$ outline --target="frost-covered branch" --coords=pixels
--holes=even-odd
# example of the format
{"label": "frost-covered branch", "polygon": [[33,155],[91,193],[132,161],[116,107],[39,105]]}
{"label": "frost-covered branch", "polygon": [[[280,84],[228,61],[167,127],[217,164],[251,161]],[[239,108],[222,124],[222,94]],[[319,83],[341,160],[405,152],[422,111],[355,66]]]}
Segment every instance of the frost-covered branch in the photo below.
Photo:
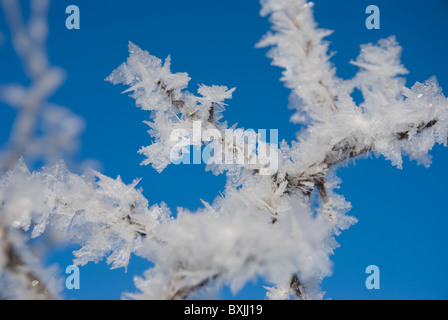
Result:
{"label": "frost-covered branch", "polygon": [[[229,209],[240,213],[250,211],[247,207],[260,212],[245,223],[246,227],[257,219],[269,218],[262,235],[272,234],[291,213],[297,215],[298,207],[290,207],[291,201],[298,201],[307,206],[311,194],[316,188],[323,202],[316,219],[322,223],[321,242],[333,243],[329,240],[356,220],[346,215],[349,205],[333,191],[338,181],[327,181],[338,165],[348,160],[371,152],[389,158],[394,165],[401,167],[402,154],[422,159],[436,142],[446,144],[447,120],[447,103],[434,78],[423,84],[418,83],[410,89],[404,88],[404,80],[397,75],[407,73],[400,63],[401,49],[393,37],[381,41],[377,44],[364,46],[361,54],[354,64],[362,68],[355,78],[350,80],[338,79],[329,61],[328,44],[322,40],[330,32],[317,29],[312,16],[312,5],[303,1],[273,0],[263,2],[262,15],[270,14],[274,32],[269,34],[261,41],[260,46],[275,45],[268,55],[273,58],[273,64],[285,68],[283,79],[292,92],[298,114],[292,120],[306,125],[298,141],[289,145],[283,142],[279,152],[279,170],[271,177],[263,177],[248,167],[228,172],[228,183],[224,197],[205,209],[204,216],[213,215],[218,219],[231,214],[222,208],[244,205],[244,209]],[[172,84],[160,79],[177,79],[180,75],[161,74],[160,61],[132,45],[128,62],[115,71],[108,80],[129,85],[138,105],[144,109],[160,111],[181,110],[188,105],[190,110],[197,110],[198,98],[184,90],[189,80],[186,74],[182,74],[183,82],[172,80]],[[218,264],[204,269],[205,262],[199,263],[190,255],[149,273],[139,287],[145,293],[145,297],[185,297],[207,284],[233,281],[227,277],[232,267]],[[314,274],[314,279],[302,271],[307,268],[297,262],[296,269],[287,271],[290,280],[272,281],[279,284],[283,282],[283,293],[296,294],[305,299],[305,288],[314,288],[325,272]],[[157,130],[159,124],[156,114],[151,134],[157,141],[146,149],[152,155],[156,144],[159,149],[170,133]],[[265,247],[263,251],[246,258],[239,266],[250,269],[255,268],[257,258],[269,256],[272,252]],[[169,118],[160,128],[170,128],[191,117],[195,112]],[[365,100],[358,107],[350,96],[355,87],[362,91]],[[158,97],[161,82],[165,105],[157,103],[149,107],[145,106]],[[154,283],[170,288],[167,292],[153,296],[157,290]],[[325,256],[331,253],[334,247],[330,245],[320,249]],[[200,231],[201,219],[195,215],[190,218],[196,221],[193,225]],[[187,247],[198,248],[199,244],[189,244],[185,239],[181,242]],[[301,233],[302,228],[313,228],[304,224],[291,233]],[[232,227],[234,237],[242,236],[236,227]],[[205,256],[213,249],[211,244],[208,249],[202,248]],[[233,241],[224,237],[216,241],[220,243]],[[293,258],[294,253],[290,252],[283,259]],[[165,143],[165,149],[170,149],[170,143]],[[179,217],[173,224],[181,224]],[[174,234],[166,243],[173,242]],[[152,163],[149,156],[145,164]],[[307,240],[302,239],[300,249]],[[210,244],[210,240],[203,238],[204,242]],[[319,269],[319,265],[313,264],[313,268]],[[208,121],[207,115],[200,120]],[[196,261],[188,264],[183,260]],[[171,253],[174,257],[184,255]],[[168,251],[171,244],[163,249]],[[214,230],[215,237],[220,233]],[[151,83],[159,85],[157,89]]]}
{"label": "frost-covered branch", "polygon": [[273,65],[285,68],[282,79],[285,83],[286,87],[292,90],[293,100],[297,102],[294,106],[299,112],[292,117],[294,122],[305,122],[305,115],[314,119],[338,109],[337,102],[338,94],[341,81],[335,77],[335,71],[330,62],[331,55],[328,55],[328,43],[322,40],[333,32],[327,30],[317,29],[317,25],[314,19],[312,10],[314,3],[303,0],[284,0],[278,1],[262,0],[262,16],[270,15],[270,20],[274,33],[269,32],[257,45],[258,47],[275,46],[269,51],[268,56],[273,59]]}
{"label": "frost-covered branch", "polygon": [[[63,70],[50,64],[46,48],[46,42],[48,31],[46,17],[49,4],[49,0],[31,0],[31,14],[27,22],[24,17],[18,0],[2,0],[1,4],[11,32],[11,38],[15,51],[20,59],[25,73],[31,83],[26,87],[20,84],[12,84],[0,85],[0,101],[4,102],[17,110],[18,114],[14,122],[8,143],[0,153],[0,173],[13,168],[20,157],[26,156],[28,161],[43,159],[44,160],[52,160],[60,158],[65,153],[75,151],[77,144],[77,139],[84,126],[83,121],[65,108],[51,104],[48,100],[64,81],[65,75]],[[43,134],[38,134],[39,130]]]}
{"label": "frost-covered branch", "polygon": [[[148,207],[148,202],[136,188],[139,179],[129,185],[125,185],[120,178],[112,179],[92,170],[81,176],[68,171],[63,163],[45,167],[42,171],[30,173],[24,163],[20,161],[16,168],[5,175],[0,185],[0,197],[4,203],[2,208],[4,216],[7,221],[12,221],[15,226],[31,232],[31,237],[35,238],[41,235],[49,225],[53,232],[62,233],[66,239],[82,245],[81,249],[75,253],[75,264],[84,265],[91,261],[99,261],[106,257],[113,268],[127,267],[131,255],[136,249],[138,242],[145,238],[152,238],[152,229],[169,216],[169,211],[165,205]],[[16,191],[20,186],[20,194]]]}
{"label": "frost-covered branch", "polygon": [[[236,141],[232,139],[227,145],[225,139],[226,135],[227,123],[219,121],[225,105],[224,100],[231,98],[235,88],[229,89],[225,86],[212,86],[200,85],[198,91],[199,97],[186,90],[190,79],[186,73],[170,73],[171,58],[169,56],[164,63],[159,59],[142,50],[131,42],[129,48],[130,55],[126,63],[124,63],[106,79],[115,84],[124,84],[131,87],[124,92],[132,92],[132,96],[136,101],[138,107],[151,112],[152,121],[147,121],[146,124],[151,127],[150,134],[155,140],[150,146],[142,148],[139,152],[147,157],[143,164],[151,164],[157,171],[161,172],[174,160],[172,151],[180,141],[173,139],[173,132],[187,132],[180,135],[182,139],[189,141],[184,144],[187,149],[191,145],[199,147],[208,142],[217,144],[223,152],[237,153],[243,157],[243,164],[253,164],[252,157],[251,152],[245,152],[246,146],[244,141]],[[219,137],[213,136],[212,141],[203,141],[201,131],[213,131],[218,133]],[[229,167],[217,165],[213,171],[222,172]],[[189,134],[194,136],[197,132],[199,137],[192,142]],[[260,169],[259,164],[254,164],[253,169]],[[183,152],[188,152],[185,148]]]}
{"label": "frost-covered branch", "polygon": [[[345,81],[335,78],[335,71],[329,63],[328,44],[321,40],[331,32],[317,29],[311,13],[312,4],[304,1],[280,0],[267,0],[262,2],[263,6],[262,15],[269,14],[274,34],[268,33],[258,46],[275,46],[268,54],[273,60],[273,64],[285,69],[282,79],[292,91],[292,106],[298,110],[291,121],[305,124],[309,127],[301,133],[300,140],[289,149],[293,163],[310,164],[305,170],[297,170],[297,165],[291,166],[282,177],[287,181],[286,193],[290,193],[298,189],[308,196],[316,187],[332,221],[334,219],[333,200],[328,196],[326,176],[331,168],[349,159],[371,152],[382,155],[391,160],[394,165],[401,167],[403,153],[424,163],[429,165],[427,154],[435,143],[446,144],[447,134],[447,100],[442,94],[434,77],[423,84],[418,83],[411,89],[404,88],[404,80],[396,76],[408,72],[400,63],[401,49],[393,37],[382,40],[376,45],[363,45],[361,54],[353,64],[359,66],[361,70],[354,79]],[[357,106],[350,95],[355,87],[363,93],[364,102]],[[294,276],[289,287],[294,288]]]}
{"label": "frost-covered branch", "polygon": [[[30,83],[26,86],[17,83],[0,85],[0,101],[16,109],[17,113],[8,142],[0,151],[0,177],[16,166],[21,157],[26,157],[29,163],[39,160],[52,160],[60,158],[63,154],[73,151],[76,147],[77,138],[83,127],[83,121],[66,109],[49,103],[48,100],[64,81],[64,71],[50,65],[45,44],[47,38],[48,28],[46,17],[49,4],[49,0],[30,0],[30,16],[26,21],[18,0],[2,0],[0,4],[6,18],[10,31],[10,38]],[[59,297],[59,291],[52,286],[53,281],[40,266],[33,254],[26,235],[19,229],[12,226],[14,220],[10,221],[6,218],[8,214],[3,204],[0,209],[0,224],[2,239],[2,261],[0,268],[1,296],[16,299],[21,298],[54,299]],[[2,204],[6,199],[1,199]]]}
{"label": "frost-covered branch", "polygon": [[[142,164],[151,164],[159,173],[193,146],[199,148],[203,146],[242,157],[241,165],[223,162],[209,164],[207,168],[218,174],[227,173],[227,185],[222,195],[195,212],[179,208],[175,218],[164,204],[151,206],[137,186],[138,180],[127,186],[120,178],[112,179],[92,170],[80,175],[70,172],[61,161],[31,173],[18,155],[29,156],[36,141],[34,131],[38,116],[44,112],[47,98],[56,87],[49,65],[41,70],[33,68],[34,57],[18,44],[17,50],[37,88],[30,90],[8,85],[0,97],[24,112],[24,119],[18,118],[17,130],[0,163],[4,166],[0,187],[1,233],[10,237],[25,232],[33,238],[48,230],[64,235],[65,239],[81,245],[74,262],[81,265],[106,258],[113,268],[127,267],[132,253],[150,261],[155,265],[134,281],[139,292],[125,294],[131,299],[186,299],[200,294],[207,289],[216,289],[226,285],[235,293],[252,279],[261,278],[272,285],[267,291],[267,297],[274,299],[314,299],[323,297],[319,287],[322,279],[331,273],[331,256],[338,245],[334,237],[357,221],[348,214],[351,204],[335,192],[340,182],[336,176],[337,167],[349,160],[371,153],[384,157],[401,169],[404,155],[429,166],[428,152],[437,143],[446,145],[448,128],[448,102],[434,78],[407,88],[403,76],[407,71],[400,63],[401,48],[393,37],[363,46],[359,57],[352,63],[361,69],[352,80],[338,79],[324,38],[331,32],[318,29],[313,17],[312,4],[302,0],[262,0],[262,15],[269,15],[273,32],[266,35],[258,46],[273,46],[269,54],[275,65],[284,68],[283,80],[292,93],[292,106],[298,111],[291,120],[304,125],[296,141],[280,143],[261,141],[262,148],[271,151],[269,160],[276,162],[276,172],[266,175],[267,163],[260,160],[261,149],[253,149],[242,133],[227,140],[227,128],[239,133],[243,131],[222,121],[222,112],[235,90],[224,86],[200,85],[196,95],[187,89],[191,78],[185,73],[172,73],[170,56],[163,62],[130,42],[128,59],[106,79],[114,84],[124,84],[139,108],[150,112],[149,131],[153,143],[138,151],[146,157]],[[8,245],[3,247],[0,272],[9,272],[24,261],[23,255],[12,254]],[[2,0],[4,8],[17,16],[17,1]],[[22,34],[21,19],[13,17],[12,28],[13,34]],[[354,89],[361,91],[364,100],[357,104],[352,97]],[[24,271],[21,276],[25,285],[36,276]],[[7,242],[18,248],[25,242],[16,240]],[[215,133],[206,137],[198,132]],[[41,18],[42,6],[35,15]],[[25,37],[34,38],[25,32]]]}

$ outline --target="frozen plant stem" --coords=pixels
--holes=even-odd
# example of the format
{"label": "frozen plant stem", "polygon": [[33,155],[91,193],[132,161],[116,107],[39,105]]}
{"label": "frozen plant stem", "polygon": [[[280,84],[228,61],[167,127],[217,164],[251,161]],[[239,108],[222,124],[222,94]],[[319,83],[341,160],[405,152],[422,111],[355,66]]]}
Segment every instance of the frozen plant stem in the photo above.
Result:
{"label": "frozen plant stem", "polygon": [[[16,84],[7,85],[0,88],[0,101],[10,105],[17,110],[17,115],[12,127],[9,139],[5,147],[0,152],[0,176],[4,177],[6,172],[14,169],[21,157],[27,157],[29,163],[41,159],[59,155],[75,145],[74,141],[64,140],[68,133],[55,131],[50,134],[61,134],[57,137],[37,133],[44,127],[49,128],[48,116],[54,112],[59,112],[64,109],[51,104],[47,101],[61,85],[64,79],[64,74],[61,69],[51,66],[48,60],[46,48],[47,30],[47,13],[50,0],[30,0],[30,17],[25,21],[19,1],[15,0],[1,0],[0,4],[10,30],[12,44],[21,62],[25,75],[30,79],[30,84],[26,87]],[[58,296],[50,289],[46,288],[45,281],[41,281],[28,263],[27,259],[23,259],[24,251],[29,251],[24,255],[33,255],[30,249],[20,243],[25,236],[21,235],[11,238],[11,233],[23,233],[23,231],[13,229],[6,218],[9,214],[3,204],[0,208],[0,224],[4,254],[7,261],[4,265],[4,272],[13,276],[17,281],[8,281],[11,288],[0,288],[4,295],[15,297],[14,290],[18,291],[22,284],[29,289],[30,294],[27,298],[44,299],[54,299]],[[64,111],[67,115],[66,119],[58,118],[61,122],[69,120],[69,111]],[[70,131],[71,128],[61,126],[62,131]],[[76,129],[71,131],[76,135],[80,131]],[[0,283],[3,277],[0,267]]]}
{"label": "frozen plant stem", "polygon": [[[11,134],[11,142],[0,158],[0,231],[5,239],[2,253],[8,263],[0,267],[0,276],[20,271],[25,283],[42,284],[34,292],[36,296],[47,298],[58,297],[45,287],[43,274],[30,273],[22,251],[26,251],[26,236],[38,237],[48,229],[64,236],[65,240],[80,244],[80,249],[74,252],[76,265],[104,260],[114,268],[126,268],[132,255],[146,259],[155,265],[134,281],[138,292],[124,294],[129,299],[186,299],[200,295],[205,289],[229,286],[234,294],[252,279],[261,278],[272,286],[266,288],[269,299],[322,299],[321,280],[331,273],[330,257],[337,246],[336,236],[357,222],[355,218],[348,215],[351,205],[336,191],[340,182],[336,176],[337,168],[348,161],[371,153],[389,159],[394,166],[402,168],[403,155],[429,166],[428,153],[436,143],[446,145],[448,129],[448,102],[434,78],[407,88],[403,76],[408,72],[400,62],[401,48],[393,36],[374,44],[363,45],[360,55],[351,63],[359,68],[358,74],[347,80],[338,78],[328,53],[328,43],[323,39],[332,33],[318,28],[313,16],[313,4],[304,0],[262,0],[262,16],[269,16],[272,28],[257,46],[271,48],[268,54],[274,65],[283,68],[282,80],[291,91],[290,107],[297,110],[290,121],[304,125],[297,140],[275,146],[263,141],[261,146],[275,154],[279,169],[271,175],[265,175],[263,162],[251,163],[260,156],[259,150],[246,153],[249,143],[243,139],[226,140],[229,127],[222,114],[236,88],[200,85],[196,94],[187,90],[190,79],[187,73],[172,73],[170,56],[164,62],[130,42],[128,59],[106,79],[114,84],[123,84],[138,107],[151,113],[147,123],[152,143],[138,151],[146,158],[142,163],[160,172],[173,162],[170,154],[177,142],[171,140],[171,132],[186,132],[199,123],[201,131],[212,130],[220,137],[211,141],[191,141],[187,133],[182,136],[186,148],[207,146],[244,157],[242,164],[210,163],[206,169],[217,175],[226,173],[227,183],[223,194],[193,213],[180,207],[175,218],[164,203],[151,206],[137,187],[139,179],[127,185],[118,177],[114,180],[91,169],[82,175],[73,174],[61,161],[31,173],[21,157],[31,154],[30,146],[36,143],[35,131],[40,115],[48,106],[45,102],[61,82],[58,71],[43,63],[36,69],[31,53],[19,46],[15,50],[21,56],[35,86],[24,91],[27,100],[17,99],[17,88],[11,86],[0,97],[23,112]],[[16,0],[1,0],[11,17],[18,17]],[[363,94],[363,102],[357,105],[351,97],[355,88]],[[13,31],[22,29],[21,18],[12,18]],[[17,237],[11,223],[25,230],[24,237]],[[245,130],[234,125],[229,131],[240,133]],[[40,154],[61,149],[61,144]]]}

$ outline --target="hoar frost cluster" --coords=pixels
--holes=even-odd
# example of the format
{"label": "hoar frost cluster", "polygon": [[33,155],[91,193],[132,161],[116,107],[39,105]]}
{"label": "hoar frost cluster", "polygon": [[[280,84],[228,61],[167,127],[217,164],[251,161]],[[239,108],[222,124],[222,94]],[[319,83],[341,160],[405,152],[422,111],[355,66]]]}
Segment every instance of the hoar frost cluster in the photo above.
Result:
{"label": "hoar frost cluster", "polygon": [[[79,120],[68,112],[44,102],[60,82],[60,71],[38,60],[46,57],[43,45],[44,35],[16,25],[20,20],[12,18],[9,24],[16,38],[15,49],[23,59],[33,83],[30,88],[12,85],[1,88],[0,98],[20,111],[10,144],[0,154],[0,238],[0,291],[2,296],[11,297],[58,298],[58,290],[48,271],[38,267],[28,246],[29,239],[48,231],[82,246],[75,253],[75,263],[81,265],[104,259],[114,268],[127,268],[132,253],[150,261],[155,265],[135,280],[138,291],[124,296],[136,299],[184,299],[192,297],[207,289],[218,289],[226,284],[235,293],[256,276],[273,285],[266,290],[269,299],[318,299],[323,297],[320,287],[321,280],[332,272],[330,257],[337,246],[335,236],[355,223],[356,219],[348,215],[351,205],[335,192],[339,182],[334,169],[346,160],[371,153],[383,156],[401,169],[403,155],[427,165],[431,164],[428,152],[436,143],[446,145],[448,128],[448,102],[434,78],[407,88],[403,76],[408,72],[400,61],[401,48],[394,37],[363,46],[357,60],[350,62],[360,69],[351,80],[339,79],[329,59],[328,44],[324,40],[331,32],[317,28],[313,16],[312,3],[301,0],[262,0],[262,16],[269,16],[272,28],[259,43],[259,47],[272,47],[268,54],[274,65],[284,69],[282,80],[291,91],[291,103],[296,112],[290,121],[304,125],[297,141],[281,142],[278,151],[278,170],[272,175],[262,175],[263,165],[208,165],[214,174],[227,174],[227,183],[224,193],[212,203],[203,203],[203,208],[195,212],[179,209],[175,218],[165,204],[150,205],[137,187],[138,180],[129,185],[91,170],[82,175],[70,172],[62,161],[30,173],[21,157],[26,158],[42,150],[46,156],[58,154],[75,139],[80,127]],[[190,79],[187,73],[173,73],[170,68],[170,56],[163,62],[130,42],[128,59],[107,78],[112,84],[124,84],[139,108],[150,112],[149,131],[154,143],[139,150],[147,158],[142,162],[161,172],[171,163],[170,152],[175,144],[169,137],[174,130],[192,128],[194,122],[202,124],[201,130],[213,129],[224,133],[229,128],[221,115],[235,89],[222,86],[200,85],[196,94],[187,90]],[[33,17],[43,25],[46,1],[35,1]],[[16,1],[2,0],[3,8],[17,17],[19,11]],[[42,138],[34,135],[36,123],[42,120],[48,129]],[[243,140],[224,147],[238,153],[245,148]],[[363,102],[357,105],[351,96],[355,89],[362,93]],[[24,46],[24,39],[37,46],[37,51]],[[316,207],[313,196],[314,192],[318,197]],[[41,141],[47,148],[37,147]],[[198,143],[224,143],[219,141]]]}

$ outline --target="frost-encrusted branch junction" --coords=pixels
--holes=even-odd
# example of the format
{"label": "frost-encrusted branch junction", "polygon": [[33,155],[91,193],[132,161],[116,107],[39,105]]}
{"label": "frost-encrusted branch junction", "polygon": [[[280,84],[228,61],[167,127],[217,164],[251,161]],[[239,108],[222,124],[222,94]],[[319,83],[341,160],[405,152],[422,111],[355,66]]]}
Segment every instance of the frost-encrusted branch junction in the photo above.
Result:
{"label": "frost-encrusted branch junction", "polygon": [[[343,80],[335,77],[335,70],[329,61],[328,44],[322,39],[331,33],[317,28],[312,16],[312,5],[301,1],[263,1],[262,15],[270,15],[274,32],[265,36],[258,46],[275,46],[268,55],[273,58],[273,64],[285,69],[282,79],[292,91],[294,106],[298,112],[291,120],[304,123],[308,128],[301,133],[300,140],[289,145],[282,143],[279,154],[280,167],[278,173],[269,178],[260,176],[256,168],[245,167],[227,171],[229,181],[224,198],[204,210],[222,215],[222,204],[236,200],[268,214],[271,222],[271,230],[266,230],[266,235],[275,230],[285,215],[292,214],[291,201],[297,200],[306,206],[313,190],[317,189],[322,200],[316,216],[322,228],[321,241],[330,239],[356,221],[345,214],[350,205],[332,191],[337,183],[326,180],[330,170],[346,160],[372,152],[390,159],[394,165],[401,166],[402,153],[425,162],[425,156],[435,143],[446,143],[447,111],[447,102],[433,78],[408,90],[399,76],[408,72],[400,63],[401,49],[393,37],[382,40],[376,45],[365,45],[357,61],[351,62],[361,68],[353,79]],[[129,60],[113,73],[109,79],[114,83],[122,83],[130,86],[138,106],[155,114],[151,135],[157,139],[147,150],[155,151],[167,146],[166,132],[156,128],[175,128],[189,121],[190,113],[180,111],[180,117],[159,116],[187,106],[199,114],[207,114],[208,108],[199,103],[200,99],[185,90],[189,79],[185,74],[164,73],[166,69],[159,60],[131,44]],[[165,296],[184,297],[211,282],[227,282],[229,270],[220,266],[214,266],[214,272],[208,271],[202,276],[191,276],[192,281],[185,285],[178,284],[186,281],[184,275],[178,279],[179,270],[175,268],[171,277],[167,277],[169,290]],[[278,291],[299,294],[302,298],[314,296],[303,294],[304,284],[313,291],[325,272],[304,275],[299,262],[294,270],[289,270],[291,277],[276,283],[288,288]],[[350,95],[356,87],[363,93],[364,102],[357,106]],[[257,263],[257,259],[249,258],[242,264],[247,268]],[[331,245],[320,251],[323,256],[328,256],[334,249]],[[146,284],[139,287],[148,295],[145,285],[151,287],[152,279],[148,278]],[[185,81],[169,81],[160,79],[177,78],[182,76]],[[148,104],[156,95],[162,103]],[[227,168],[211,168],[216,173],[224,172]],[[186,268],[189,274],[199,272],[190,266]],[[156,164],[149,154],[146,163]],[[188,257],[193,265],[203,266]],[[150,276],[157,279],[156,268]],[[220,128],[225,128],[226,124],[216,123]],[[201,118],[207,125],[208,116]],[[296,230],[297,234],[309,225]],[[180,266],[187,263],[179,259]],[[324,267],[328,262],[319,261]]]}

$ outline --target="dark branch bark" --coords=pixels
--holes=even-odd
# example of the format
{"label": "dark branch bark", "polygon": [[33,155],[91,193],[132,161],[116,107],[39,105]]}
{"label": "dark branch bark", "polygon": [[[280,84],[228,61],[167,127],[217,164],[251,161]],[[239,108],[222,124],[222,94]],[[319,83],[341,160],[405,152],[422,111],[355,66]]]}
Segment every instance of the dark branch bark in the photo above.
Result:
{"label": "dark branch bark", "polygon": [[24,277],[26,280],[28,288],[30,291],[34,292],[36,299],[47,300],[55,300],[56,298],[46,287],[44,283],[37,277],[31,269],[23,260],[20,254],[16,249],[12,242],[11,243],[7,228],[4,226],[0,225],[1,231],[0,233],[4,236],[2,240],[4,248],[4,253],[7,261],[5,267],[6,271],[18,277]]}
{"label": "dark branch bark", "polygon": [[290,283],[290,287],[293,291],[297,298],[301,300],[305,297],[303,297],[302,288],[302,284],[300,280],[299,279],[297,274],[294,274],[291,279]]}
{"label": "dark branch bark", "polygon": [[197,284],[189,287],[185,287],[178,290],[171,296],[166,300],[183,300],[187,299],[190,295],[195,293],[199,291],[201,289],[205,287],[205,286],[219,277],[219,274],[216,274],[212,276],[203,280]]}
{"label": "dark branch bark", "polygon": [[214,123],[214,111],[215,105],[213,101],[210,107],[209,114],[208,122],[209,121],[210,123]]}

